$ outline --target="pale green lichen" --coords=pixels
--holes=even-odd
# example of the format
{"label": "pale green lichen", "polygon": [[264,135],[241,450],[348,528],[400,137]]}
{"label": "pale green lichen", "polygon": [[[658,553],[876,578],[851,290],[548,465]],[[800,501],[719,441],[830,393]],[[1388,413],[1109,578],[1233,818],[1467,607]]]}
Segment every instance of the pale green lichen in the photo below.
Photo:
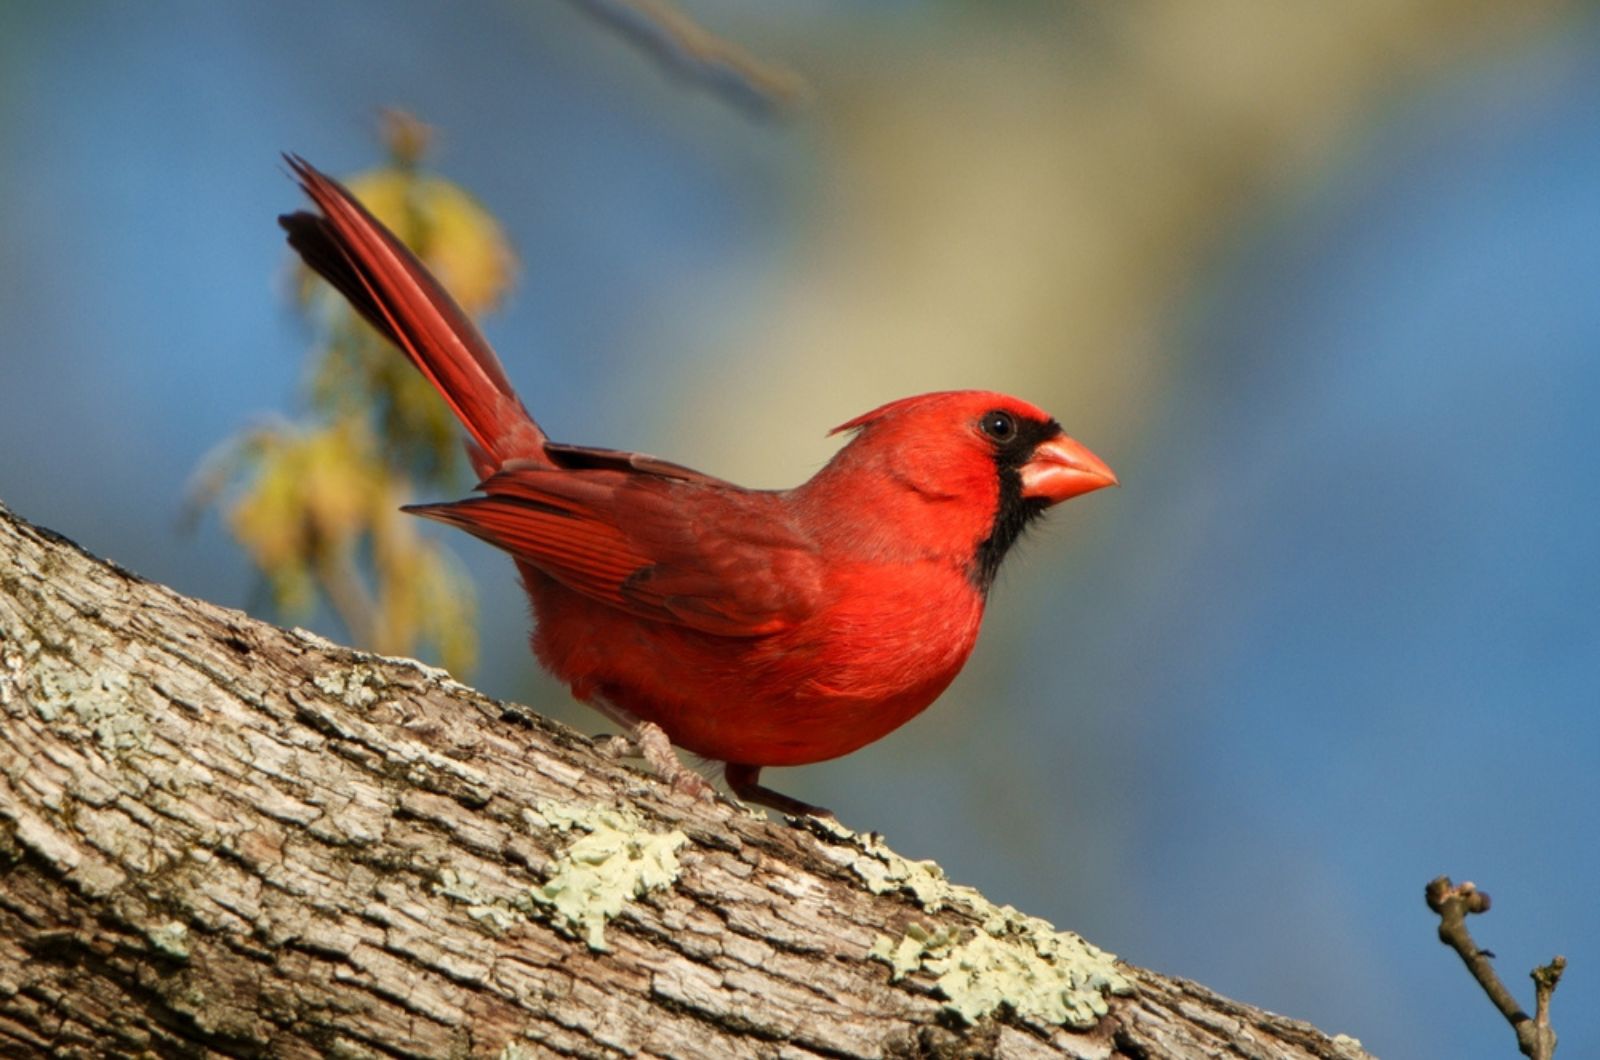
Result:
{"label": "pale green lichen", "polygon": [[1048,922],[1020,915],[1006,906],[964,942],[956,943],[954,933],[913,925],[899,941],[879,935],[868,956],[890,965],[894,981],[920,970],[934,974],[936,991],[946,1002],[945,1009],[970,1024],[1003,1008],[1026,1020],[1087,1030],[1109,1011],[1106,996],[1132,994],[1132,984],[1119,970],[1115,957],[1070,932],[1056,932]]}
{"label": "pale green lichen", "polygon": [[973,908],[990,905],[975,888],[954,884],[947,879],[941,867],[932,861],[907,859],[888,848],[876,833],[862,835],[837,826],[828,833],[847,840],[862,852],[850,861],[850,868],[863,878],[869,890],[876,894],[903,892],[911,895],[925,912],[934,913],[952,904],[962,904]]}
{"label": "pale green lichen", "polygon": [[678,851],[689,842],[683,831],[651,832],[634,813],[624,809],[575,806],[548,802],[539,804],[539,814],[548,825],[560,831],[579,830],[585,832],[561,854],[544,884],[529,893],[533,900],[554,910],[562,927],[583,937],[591,950],[606,951],[604,925],[640,895],[672,885],[679,873]]}
{"label": "pale green lichen", "polygon": [[30,639],[20,648],[16,646],[15,641],[8,641],[4,634],[0,634],[0,708],[8,707],[13,699],[21,697],[23,684],[22,678],[28,658],[38,654],[38,643]]}
{"label": "pale green lichen", "polygon": [[380,694],[376,689],[386,686],[388,682],[383,674],[375,668],[364,664],[358,664],[349,668],[335,668],[319,674],[313,678],[313,684],[324,693],[340,700],[349,706],[358,710],[364,710],[380,700]]}
{"label": "pale green lichen", "polygon": [[897,982],[923,967],[923,958],[931,952],[942,952],[947,950],[954,937],[947,929],[941,928],[932,930],[919,924],[912,924],[898,942],[885,935],[879,935],[868,953],[869,958],[881,961],[891,966],[891,981]]}
{"label": "pale green lichen", "polygon": [[147,929],[146,936],[154,949],[174,959],[186,961],[190,957],[189,934],[187,926],[175,920]]}
{"label": "pale green lichen", "polygon": [[939,975],[937,986],[953,1011],[970,1023],[1005,1005],[1023,1018],[1080,1028],[1093,1027],[1108,1011],[1107,994],[1131,994],[1132,986],[1116,966],[1115,958],[1071,933],[1052,933],[1042,946],[1038,938],[989,935],[982,932],[944,957],[924,960],[928,968]]}
{"label": "pale green lichen", "polygon": [[69,717],[89,728],[103,751],[113,754],[149,747],[151,737],[147,720],[139,710],[132,678],[128,673],[114,669],[86,671],[66,666],[42,666],[35,670],[30,702],[38,718],[50,724]]}
{"label": "pale green lichen", "polygon": [[446,867],[439,870],[437,877],[431,888],[434,893],[443,895],[465,904],[478,904],[489,900],[488,896],[481,890],[477,877],[469,874],[464,874],[453,868]]}
{"label": "pale green lichen", "polygon": [[466,906],[466,914],[490,934],[497,936],[502,935],[524,919],[524,911],[513,908],[511,904],[488,893],[475,876],[459,872],[452,868],[442,868],[432,886],[433,892],[449,898]]}
{"label": "pale green lichen", "polygon": [[523,919],[509,909],[493,904],[480,904],[467,907],[467,914],[490,934],[497,937],[503,935]]}
{"label": "pale green lichen", "polygon": [[1083,1029],[1091,1027],[1108,1012],[1107,996],[1133,994],[1133,983],[1121,972],[1116,957],[1070,932],[1058,932],[1048,922],[990,902],[975,889],[950,883],[936,863],[906,859],[889,849],[878,836],[855,834],[835,824],[815,829],[828,838],[845,841],[834,848],[874,893],[906,893],[930,914],[951,906],[963,907],[979,918],[982,926],[963,942],[948,928],[931,929],[914,923],[898,940],[880,934],[867,955],[888,965],[895,982],[921,970],[935,976],[935,989],[946,1001],[946,1009],[970,1024],[1003,1008],[1028,1021]]}

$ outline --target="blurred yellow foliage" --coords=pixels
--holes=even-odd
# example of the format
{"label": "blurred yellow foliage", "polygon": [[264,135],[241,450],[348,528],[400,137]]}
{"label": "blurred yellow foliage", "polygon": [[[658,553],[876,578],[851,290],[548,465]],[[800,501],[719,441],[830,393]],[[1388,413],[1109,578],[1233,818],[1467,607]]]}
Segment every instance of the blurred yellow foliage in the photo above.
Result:
{"label": "blurred yellow foliage", "polygon": [[[469,669],[476,651],[474,606],[470,587],[446,549],[419,533],[415,522],[398,509],[411,498],[413,478],[441,487],[454,479],[460,444],[454,419],[430,386],[326,285],[300,265],[296,296],[324,336],[313,357],[307,421],[258,427],[226,443],[202,468],[195,493],[198,505],[210,506],[226,493],[226,524],[263,576],[280,611],[296,617],[309,614],[325,599],[359,643],[385,654],[410,654],[430,642],[447,669]],[[416,163],[427,142],[426,127],[403,115],[390,114],[384,119],[392,162],[348,181],[351,191],[423,259],[469,313],[488,312],[502,299],[514,276],[515,261],[498,223],[462,189],[441,178],[417,173]]]}
{"label": "blurred yellow foliage", "polygon": [[261,428],[241,438],[232,453],[239,471],[254,477],[226,514],[231,532],[270,581],[277,605],[290,612],[307,613],[315,603],[316,572],[352,553],[366,525],[365,513],[371,507],[369,496],[384,479],[382,469],[372,467],[371,447],[358,420],[349,419],[330,425],[300,429],[289,426]]}

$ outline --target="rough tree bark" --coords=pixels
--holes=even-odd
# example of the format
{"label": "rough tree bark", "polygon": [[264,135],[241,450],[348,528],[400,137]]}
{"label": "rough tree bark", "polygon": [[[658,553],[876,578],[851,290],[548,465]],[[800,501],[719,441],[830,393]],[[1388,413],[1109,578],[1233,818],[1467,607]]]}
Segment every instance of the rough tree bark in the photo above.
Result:
{"label": "rough tree bark", "polygon": [[516,706],[492,701],[415,662],[374,657],[185,597],[97,559],[0,509],[0,1051],[6,1056],[569,1056],[858,1057],[973,1056],[1362,1058],[1359,1043],[1221,997],[1198,985],[1125,965],[1076,938],[947,883],[932,865],[903,861],[873,838],[761,819],[726,804],[695,804],[596,753],[589,740]]}

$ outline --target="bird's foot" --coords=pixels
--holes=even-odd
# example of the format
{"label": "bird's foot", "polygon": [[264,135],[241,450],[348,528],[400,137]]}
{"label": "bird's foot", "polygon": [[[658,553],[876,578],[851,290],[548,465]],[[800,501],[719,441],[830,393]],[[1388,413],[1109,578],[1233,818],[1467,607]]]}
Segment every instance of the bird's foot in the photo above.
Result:
{"label": "bird's foot", "polygon": [[707,779],[681,762],[666,732],[653,722],[637,721],[627,733],[607,735],[599,745],[600,753],[609,758],[640,757],[675,790],[698,800],[709,801],[715,797],[715,788]]}
{"label": "bird's foot", "polygon": [[770,808],[788,816],[803,817],[808,816],[834,818],[834,812],[779,793],[758,783],[762,767],[731,763],[725,766],[725,778],[731,790],[741,800]]}

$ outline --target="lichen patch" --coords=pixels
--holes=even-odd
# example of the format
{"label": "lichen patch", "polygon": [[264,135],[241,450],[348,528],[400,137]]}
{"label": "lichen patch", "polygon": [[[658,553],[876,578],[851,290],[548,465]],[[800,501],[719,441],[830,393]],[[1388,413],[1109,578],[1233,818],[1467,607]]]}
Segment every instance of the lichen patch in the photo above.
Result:
{"label": "lichen patch", "polygon": [[190,957],[190,941],[188,927],[179,921],[170,921],[147,929],[147,936],[154,949],[173,959],[185,961]]}
{"label": "lichen patch", "polygon": [[152,737],[133,682],[139,679],[130,673],[110,667],[86,671],[71,665],[40,665],[34,667],[31,704],[37,716],[47,723],[76,723],[90,729],[102,751],[112,755],[148,748]]}
{"label": "lichen patch", "polygon": [[366,710],[379,701],[381,697],[380,690],[388,684],[385,676],[374,667],[362,663],[346,669],[342,668],[325,671],[313,677],[313,683],[319,690],[357,710]]}
{"label": "lichen patch", "polygon": [[868,955],[889,965],[895,981],[920,970],[935,975],[935,989],[945,1001],[945,1009],[970,1025],[1001,1009],[1036,1023],[1088,1029],[1108,1012],[1107,996],[1132,994],[1132,984],[1119,970],[1116,958],[1070,932],[1056,932],[1048,923],[1020,915],[1006,907],[1004,914],[986,923],[967,940],[957,943],[955,933],[913,925],[898,941],[879,935]]}
{"label": "lichen patch", "polygon": [[829,835],[846,841],[845,850],[855,848],[848,860],[849,868],[862,878],[869,890],[876,894],[902,892],[910,895],[925,912],[934,913],[952,904],[963,905],[985,912],[993,907],[976,889],[950,882],[936,862],[908,859],[891,850],[878,835],[855,833],[838,826],[829,830]]}
{"label": "lichen patch", "polygon": [[1059,932],[1048,922],[990,902],[973,888],[951,883],[934,862],[909,860],[889,849],[876,834],[862,835],[836,825],[813,830],[822,838],[834,842],[828,853],[854,871],[874,894],[904,893],[930,914],[950,907],[965,908],[980,920],[981,927],[961,942],[956,932],[913,924],[898,940],[880,934],[867,955],[890,966],[894,982],[920,971],[930,973],[947,1010],[969,1024],[1001,1009],[1038,1024],[1090,1028],[1108,1011],[1107,996],[1133,994],[1133,983],[1122,974],[1116,957],[1070,932]]}
{"label": "lichen patch", "polygon": [[575,806],[544,801],[537,809],[547,825],[561,831],[577,830],[583,832],[554,862],[545,883],[529,892],[533,900],[554,910],[560,927],[583,938],[591,950],[606,951],[605,924],[641,895],[673,885],[679,874],[678,852],[689,840],[681,830],[658,832],[650,831],[638,816],[624,809]]}

